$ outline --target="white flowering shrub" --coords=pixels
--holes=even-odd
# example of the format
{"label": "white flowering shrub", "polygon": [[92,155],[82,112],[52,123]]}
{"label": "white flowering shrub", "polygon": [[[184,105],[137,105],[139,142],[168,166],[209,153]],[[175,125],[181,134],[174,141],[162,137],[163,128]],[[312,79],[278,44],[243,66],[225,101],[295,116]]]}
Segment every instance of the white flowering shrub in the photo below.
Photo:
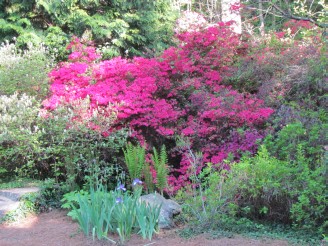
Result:
{"label": "white flowering shrub", "polygon": [[29,95],[38,96],[36,97],[42,99],[48,94],[48,73],[54,65],[54,60],[44,45],[33,46],[31,43],[26,50],[17,49],[14,43],[10,43],[8,42],[0,44],[0,95],[10,95],[16,92],[21,93],[25,93]]}
{"label": "white flowering shrub", "polygon": [[202,29],[207,27],[209,24],[204,17],[204,16],[198,13],[190,11],[186,11],[182,13],[176,22],[175,28],[174,29],[176,34],[179,34],[185,32],[189,32],[198,31]]}
{"label": "white flowering shrub", "polygon": [[38,147],[38,137],[41,133],[37,126],[38,113],[40,104],[38,102],[34,97],[24,94],[20,96],[16,93],[10,96],[4,95],[0,96],[0,169],[5,170],[8,172],[12,172],[17,168],[29,162],[30,154],[35,152]]}
{"label": "white flowering shrub", "polygon": [[4,95],[0,96],[0,135],[6,134],[10,134],[18,129],[23,131],[32,132],[32,127],[38,114],[39,108],[39,104],[34,97],[23,94],[20,96],[16,93],[10,96]]}

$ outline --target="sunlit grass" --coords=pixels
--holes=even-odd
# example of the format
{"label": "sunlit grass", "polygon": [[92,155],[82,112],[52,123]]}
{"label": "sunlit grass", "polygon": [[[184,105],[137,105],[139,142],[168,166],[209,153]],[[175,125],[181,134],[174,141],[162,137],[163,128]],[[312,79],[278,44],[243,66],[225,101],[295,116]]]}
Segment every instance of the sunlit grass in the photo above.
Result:
{"label": "sunlit grass", "polygon": [[31,187],[36,187],[41,185],[42,181],[38,180],[31,179],[27,178],[16,178],[8,181],[4,181],[0,179],[0,189],[9,189],[14,188]]}

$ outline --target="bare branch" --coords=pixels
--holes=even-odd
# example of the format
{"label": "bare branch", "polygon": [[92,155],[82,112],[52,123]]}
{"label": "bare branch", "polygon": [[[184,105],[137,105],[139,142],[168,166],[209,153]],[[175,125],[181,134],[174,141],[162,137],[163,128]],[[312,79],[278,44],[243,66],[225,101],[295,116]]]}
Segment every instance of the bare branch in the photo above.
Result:
{"label": "bare branch", "polygon": [[312,18],[308,17],[304,17],[298,16],[293,15],[290,11],[286,12],[278,6],[270,1],[265,1],[268,2],[276,9],[276,10],[280,12],[280,14],[287,18],[297,20],[309,21],[310,22],[321,28],[328,28],[328,23],[320,23]]}

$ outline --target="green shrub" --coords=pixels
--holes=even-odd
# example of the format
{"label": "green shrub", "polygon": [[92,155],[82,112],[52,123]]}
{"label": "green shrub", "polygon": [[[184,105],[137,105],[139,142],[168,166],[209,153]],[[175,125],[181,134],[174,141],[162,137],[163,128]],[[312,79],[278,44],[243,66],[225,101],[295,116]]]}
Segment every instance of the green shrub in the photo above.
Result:
{"label": "green shrub", "polygon": [[313,125],[306,128],[301,122],[295,122],[287,125],[276,134],[267,136],[264,142],[268,149],[270,153],[276,157],[281,160],[288,160],[293,161],[296,159],[298,146],[300,145],[303,147],[305,156],[309,159],[315,163],[319,159],[321,159],[323,153],[323,149],[324,139],[327,138],[327,132],[324,130],[327,129],[327,124],[318,124],[314,123]]}
{"label": "green shrub", "polygon": [[68,55],[68,51],[66,48],[70,41],[70,37],[65,33],[64,33],[60,27],[56,26],[51,26],[46,30],[45,34],[44,43],[49,50],[49,53],[53,55],[55,57],[56,61],[63,61],[67,59]]}
{"label": "green shrub", "polygon": [[[121,160],[119,154],[122,148],[126,143],[127,131],[123,129],[104,136],[102,133],[110,129],[112,123],[116,118],[115,114],[109,116],[105,118],[95,112],[94,116],[86,122],[76,117],[76,110],[83,111],[88,111],[88,100],[84,101],[70,107],[65,106],[45,115],[42,111],[39,113],[39,103],[32,97],[24,95],[20,96],[16,94],[10,96],[0,96],[0,156],[2,175],[13,175],[15,171],[22,176],[28,176],[42,179],[53,178],[58,182],[65,181],[72,191],[83,184],[92,185],[92,176],[96,176],[101,182],[106,183],[110,186],[117,183],[117,176],[121,176],[123,160]],[[96,124],[99,129],[93,130],[89,128],[90,124]],[[119,178],[123,181],[123,176]]]}
{"label": "green shrub", "polygon": [[313,169],[313,164],[309,160],[305,158],[302,145],[298,145],[296,157],[295,161],[289,161],[279,160],[269,154],[265,146],[261,146],[257,156],[253,157],[244,157],[241,162],[234,165],[232,167],[225,184],[225,193],[230,196],[230,203],[235,207],[237,215],[245,216],[254,219],[258,219],[292,224],[298,228],[313,230],[319,229],[322,233],[328,226],[324,223],[327,219],[327,198],[325,194],[325,167],[322,162],[318,162]]}
{"label": "green shrub", "polygon": [[[88,100],[84,100],[71,107],[65,106],[58,108],[49,115],[41,118],[39,126],[43,132],[39,139],[41,147],[34,157],[34,166],[28,166],[26,171],[37,170],[42,178],[52,177],[56,179],[56,182],[65,181],[68,183],[72,190],[84,184],[91,185],[93,184],[92,176],[96,176],[102,182],[107,185],[116,184],[116,176],[120,175],[122,168],[123,160],[120,160],[119,154],[122,148],[126,144],[127,130],[123,129],[104,136],[103,132],[108,131],[116,118],[115,114],[109,116],[105,118],[95,112],[93,117],[87,121],[77,117],[76,111],[83,112],[87,112],[89,105]],[[87,127],[93,124],[97,124],[98,130],[94,130]]]}
{"label": "green shrub", "polygon": [[21,93],[25,93],[31,96],[34,96],[39,99],[44,99],[48,93],[48,73],[54,65],[52,57],[43,45],[35,45],[29,44],[26,50],[21,50],[15,47],[15,44],[10,44],[7,42],[0,45],[0,95],[10,95],[16,92]]}
{"label": "green shrub", "polygon": [[196,176],[192,176],[192,183],[188,186],[184,187],[184,189],[179,190],[175,198],[182,204],[183,212],[183,217],[188,221],[195,226],[206,226],[209,230],[211,226],[215,226],[220,220],[228,214],[228,209],[227,205],[226,198],[222,192],[223,190],[223,185],[224,177],[219,171],[215,171],[211,164],[209,164]]}
{"label": "green shrub", "polygon": [[53,179],[45,179],[47,180],[43,181],[40,187],[40,191],[37,197],[35,198],[34,203],[36,210],[40,212],[46,212],[54,208],[60,208],[62,204],[61,200],[63,197],[63,195],[69,191],[69,186],[65,185],[65,183],[58,183]]}

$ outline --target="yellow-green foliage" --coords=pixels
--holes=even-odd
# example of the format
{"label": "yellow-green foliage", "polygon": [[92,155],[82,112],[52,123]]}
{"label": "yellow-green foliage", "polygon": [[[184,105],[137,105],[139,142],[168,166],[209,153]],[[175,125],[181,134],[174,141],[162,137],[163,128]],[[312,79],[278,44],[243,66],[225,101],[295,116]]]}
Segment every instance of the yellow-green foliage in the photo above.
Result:
{"label": "yellow-green foliage", "polygon": [[123,149],[125,161],[131,180],[131,181],[137,178],[140,179],[142,174],[142,171],[144,167],[145,163],[145,150],[143,147],[139,146],[135,146],[130,143],[128,144],[127,144],[125,149]]}
{"label": "yellow-green foliage", "polygon": [[317,162],[315,166],[304,156],[304,151],[302,145],[298,145],[296,157],[295,161],[289,161],[279,160],[269,154],[265,146],[261,146],[257,156],[243,158],[240,163],[233,165],[225,183],[224,193],[231,197],[231,203],[235,209],[237,214],[249,217],[255,219],[260,219],[287,223],[291,223],[296,227],[304,229],[318,229],[322,232],[328,228],[326,223],[328,216],[326,209],[328,203],[326,194],[325,167],[322,161]]}
{"label": "yellow-green foliage", "polygon": [[161,148],[160,153],[157,152],[156,148],[153,148],[153,152],[152,159],[156,172],[156,186],[163,195],[163,191],[167,186],[167,182],[168,168],[167,166],[168,160],[165,146],[164,144]]}

